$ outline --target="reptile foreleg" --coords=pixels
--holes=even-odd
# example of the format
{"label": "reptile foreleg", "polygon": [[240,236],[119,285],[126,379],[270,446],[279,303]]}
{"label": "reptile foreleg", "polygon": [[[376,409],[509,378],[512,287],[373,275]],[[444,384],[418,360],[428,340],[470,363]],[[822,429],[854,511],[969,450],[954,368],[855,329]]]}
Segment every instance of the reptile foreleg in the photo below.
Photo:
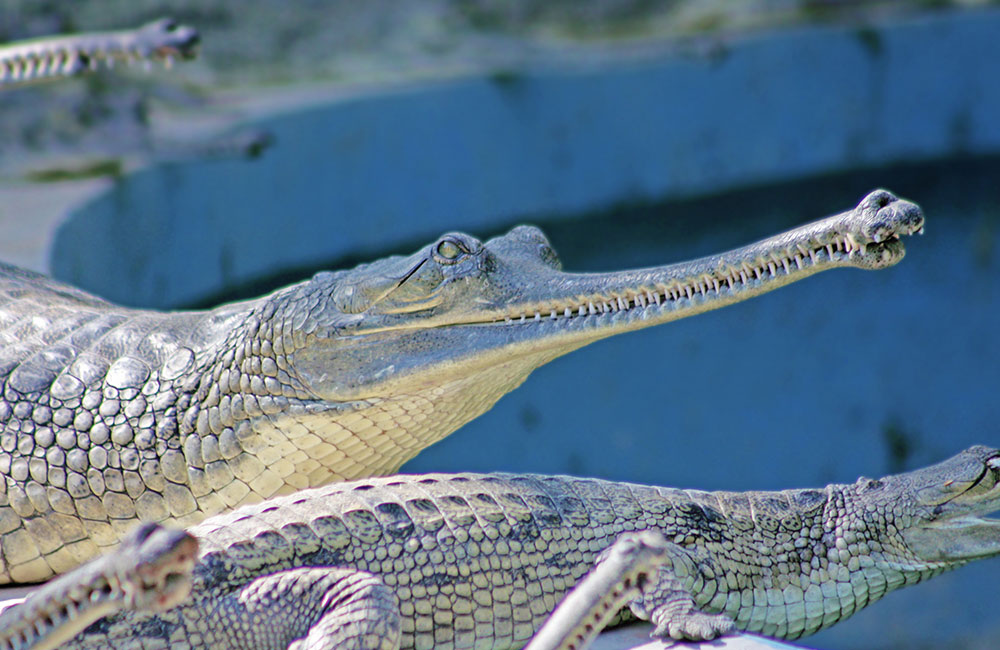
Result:
{"label": "reptile foreleg", "polygon": [[663,561],[657,572],[654,586],[643,593],[642,597],[631,603],[630,609],[638,618],[651,621],[655,626],[652,636],[667,639],[700,641],[713,639],[735,630],[734,621],[724,614],[710,614],[699,611],[694,601],[693,593],[703,583],[702,568],[708,558],[699,560],[692,551],[670,542],[666,542]]}
{"label": "reptile foreleg", "polygon": [[226,638],[218,638],[211,648],[244,648],[286,650],[397,650],[400,646],[401,618],[397,597],[378,577],[366,572],[349,569],[327,568],[303,568],[281,571],[258,578],[227,598],[213,611],[205,612],[206,618],[221,617],[226,623],[211,625],[212,629],[227,632]]}
{"label": "reptile foreleg", "polygon": [[640,533],[624,533],[599,556],[594,569],[566,596],[524,650],[584,650],[603,628],[615,621],[623,607],[630,601],[640,598],[655,584],[656,569],[666,556],[667,543],[661,533],[654,531],[644,531]]}

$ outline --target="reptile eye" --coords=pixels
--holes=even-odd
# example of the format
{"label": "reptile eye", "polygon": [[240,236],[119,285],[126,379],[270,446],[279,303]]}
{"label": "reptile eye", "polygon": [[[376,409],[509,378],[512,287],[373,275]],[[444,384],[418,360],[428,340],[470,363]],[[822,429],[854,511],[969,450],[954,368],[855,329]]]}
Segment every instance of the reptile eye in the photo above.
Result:
{"label": "reptile eye", "polygon": [[441,261],[449,262],[457,260],[465,251],[458,243],[450,239],[445,239],[440,242],[437,247],[436,250],[437,255],[443,260]]}

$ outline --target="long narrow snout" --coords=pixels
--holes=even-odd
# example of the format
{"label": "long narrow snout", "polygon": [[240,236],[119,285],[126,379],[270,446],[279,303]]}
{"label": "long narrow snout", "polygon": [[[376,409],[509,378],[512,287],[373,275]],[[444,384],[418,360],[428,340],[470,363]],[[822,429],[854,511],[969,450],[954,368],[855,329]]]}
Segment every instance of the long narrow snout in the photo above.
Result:
{"label": "long narrow snout", "polygon": [[854,209],[728,252],[678,264],[620,272],[579,274],[548,269],[540,280],[537,269],[531,269],[532,281],[519,281],[520,300],[514,300],[495,313],[483,312],[483,319],[509,324],[548,321],[592,337],[608,336],[619,332],[662,323],[745,300],[830,268],[843,267],[882,269],[899,262],[906,252],[900,237],[923,231],[924,217],[918,206],[879,189],[869,195]]}

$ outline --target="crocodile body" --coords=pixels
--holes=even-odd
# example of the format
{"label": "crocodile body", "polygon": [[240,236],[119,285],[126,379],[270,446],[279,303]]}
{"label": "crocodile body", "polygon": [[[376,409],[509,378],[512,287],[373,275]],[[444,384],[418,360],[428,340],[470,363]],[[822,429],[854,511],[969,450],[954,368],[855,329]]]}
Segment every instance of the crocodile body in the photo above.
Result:
{"label": "crocodile body", "polygon": [[755,296],[825,269],[846,266],[875,269],[892,265],[904,256],[900,237],[921,230],[924,218],[916,205],[876,190],[852,210],[734,251],[676,265],[611,273],[567,274],[541,232],[527,225],[484,243],[454,232],[408,257],[392,257],[348,271],[327,272],[262,298],[203,311],[162,313],[121,307],[39,275],[0,264],[0,582],[34,582],[63,571],[115,544],[137,519],[188,524],[239,505],[325,483],[391,473],[423,449],[489,409],[540,365],[598,339],[695,314]]}
{"label": "crocodile body", "polygon": [[64,647],[69,650],[98,648],[200,650],[313,650],[360,648],[518,648],[526,643],[561,599],[623,532],[650,530],[667,540],[654,581],[628,609],[655,624],[658,636],[707,640],[735,629],[794,639],[836,623],[893,590],[1000,551],[1000,521],[980,517],[1000,508],[1000,450],[975,446],[937,465],[902,474],[815,489],[741,493],[692,491],[565,477],[463,474],[385,477],[316,488],[214,517],[189,530],[202,544],[190,601],[158,616],[124,613],[99,622]]}
{"label": "crocodile body", "polygon": [[103,62],[110,67],[114,62],[149,61],[159,60],[169,64],[176,58],[187,59],[195,56],[200,39],[198,32],[191,27],[180,25],[167,17],[146,24],[136,29],[65,36],[52,36],[0,45],[0,88],[59,77],[74,76],[96,68]]}
{"label": "crocodile body", "polygon": [[117,553],[100,557],[32,592],[23,602],[7,606],[0,614],[0,650],[54,650],[101,618],[122,610],[154,612],[162,611],[177,605],[187,598],[191,587],[191,574],[197,552],[197,541],[186,532],[166,529],[157,524],[146,523],[133,530],[123,541]]}

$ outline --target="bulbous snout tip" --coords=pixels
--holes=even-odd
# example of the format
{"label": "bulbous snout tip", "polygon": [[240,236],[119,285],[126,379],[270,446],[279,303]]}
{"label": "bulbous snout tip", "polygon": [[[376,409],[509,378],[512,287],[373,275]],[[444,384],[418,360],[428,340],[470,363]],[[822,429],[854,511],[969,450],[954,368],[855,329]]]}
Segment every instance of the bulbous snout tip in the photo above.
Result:
{"label": "bulbous snout tip", "polygon": [[905,236],[924,233],[925,217],[920,207],[914,203],[898,197],[887,190],[881,189],[872,192],[863,199],[857,209],[863,220],[861,235],[869,242],[879,243]]}

